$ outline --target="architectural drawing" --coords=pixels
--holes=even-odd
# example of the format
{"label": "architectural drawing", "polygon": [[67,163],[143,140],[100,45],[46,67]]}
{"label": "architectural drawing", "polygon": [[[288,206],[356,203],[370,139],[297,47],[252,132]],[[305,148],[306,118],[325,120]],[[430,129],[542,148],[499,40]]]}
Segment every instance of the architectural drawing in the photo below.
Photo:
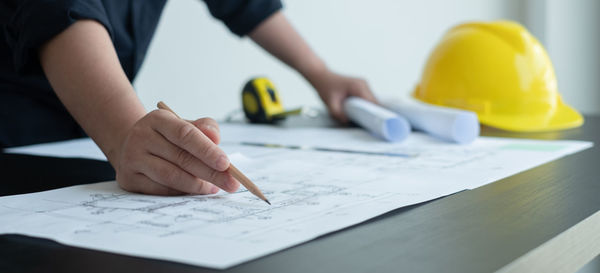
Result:
{"label": "architectural drawing", "polygon": [[[201,196],[162,197],[128,193],[118,188],[114,181],[73,187],[38,193],[0,198],[0,233],[15,233],[48,238],[71,245],[124,254],[175,261],[215,268],[226,268],[364,221],[397,208],[422,202],[488,183],[591,146],[588,142],[566,141],[545,141],[481,138],[471,145],[465,146],[433,142],[410,135],[409,146],[387,146],[416,156],[408,157],[391,157],[383,155],[367,155],[307,150],[294,150],[230,144],[221,145],[238,168],[257,184],[273,205],[269,206],[242,188],[238,192]],[[361,148],[377,148],[362,144]]]}

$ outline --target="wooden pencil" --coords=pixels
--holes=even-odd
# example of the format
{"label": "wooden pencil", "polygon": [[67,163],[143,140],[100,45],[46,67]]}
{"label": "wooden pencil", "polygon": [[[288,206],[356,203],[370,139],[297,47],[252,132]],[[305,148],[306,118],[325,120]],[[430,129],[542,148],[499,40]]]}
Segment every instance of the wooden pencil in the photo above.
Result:
{"label": "wooden pencil", "polygon": [[[226,171],[228,172],[246,188],[250,192],[268,204],[271,205],[271,204],[268,200],[262,193],[258,187],[238,169],[231,163],[230,163],[229,167]],[[164,102],[161,101],[156,104],[159,109],[166,110],[172,113],[176,116],[181,119],[171,108],[167,106]]]}

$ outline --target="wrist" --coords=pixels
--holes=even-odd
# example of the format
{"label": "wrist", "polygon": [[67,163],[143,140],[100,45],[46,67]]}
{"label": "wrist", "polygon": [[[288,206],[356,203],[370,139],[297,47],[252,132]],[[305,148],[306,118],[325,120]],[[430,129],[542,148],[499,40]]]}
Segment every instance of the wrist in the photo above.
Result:
{"label": "wrist", "polygon": [[318,58],[314,58],[313,60],[305,60],[305,62],[297,66],[297,70],[313,87],[317,87],[324,77],[329,73],[329,69],[322,60]]}
{"label": "wrist", "polygon": [[143,111],[138,113],[129,113],[122,115],[123,119],[118,120],[114,120],[113,126],[106,131],[111,133],[96,135],[99,138],[97,142],[105,154],[108,160],[116,171],[118,171],[123,148],[132,130],[137,122],[144,117]]}
{"label": "wrist", "polygon": [[129,130],[126,131],[115,133],[113,138],[109,142],[105,144],[105,148],[101,150],[103,150],[109,162],[117,172],[118,171],[122,148],[127,139]]}

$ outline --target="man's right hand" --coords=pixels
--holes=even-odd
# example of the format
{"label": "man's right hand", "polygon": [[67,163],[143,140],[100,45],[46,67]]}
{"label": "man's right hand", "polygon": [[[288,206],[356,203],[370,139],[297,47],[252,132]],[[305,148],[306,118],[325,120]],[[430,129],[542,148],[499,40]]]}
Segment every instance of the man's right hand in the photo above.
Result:
{"label": "man's right hand", "polygon": [[219,141],[219,131],[217,122],[209,118],[204,118],[191,122],[186,121],[165,110],[156,110],[147,114],[137,122],[129,131],[118,154],[118,167],[116,165],[117,181],[122,188],[128,191],[159,195],[194,194],[210,194],[218,192],[219,188],[229,192],[235,192],[240,184],[226,171],[230,164],[226,155],[217,145]]}

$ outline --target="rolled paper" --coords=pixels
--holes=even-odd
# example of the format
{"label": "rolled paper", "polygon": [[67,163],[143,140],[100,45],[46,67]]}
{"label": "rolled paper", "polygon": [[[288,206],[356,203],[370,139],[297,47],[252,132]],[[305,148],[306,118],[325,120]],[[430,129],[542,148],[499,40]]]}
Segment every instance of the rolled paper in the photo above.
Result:
{"label": "rolled paper", "polygon": [[467,144],[472,142],[479,136],[480,128],[476,113],[470,111],[447,107],[438,106],[410,99],[401,99],[403,100],[390,101],[383,104],[386,108],[407,118],[410,123],[415,129],[423,131],[429,134],[442,139],[463,144]]}
{"label": "rolled paper", "polygon": [[372,134],[387,141],[394,142],[402,141],[409,135],[411,128],[407,120],[403,117],[391,111],[373,103],[357,97],[349,97],[344,102],[343,108],[350,120],[368,131]]}

